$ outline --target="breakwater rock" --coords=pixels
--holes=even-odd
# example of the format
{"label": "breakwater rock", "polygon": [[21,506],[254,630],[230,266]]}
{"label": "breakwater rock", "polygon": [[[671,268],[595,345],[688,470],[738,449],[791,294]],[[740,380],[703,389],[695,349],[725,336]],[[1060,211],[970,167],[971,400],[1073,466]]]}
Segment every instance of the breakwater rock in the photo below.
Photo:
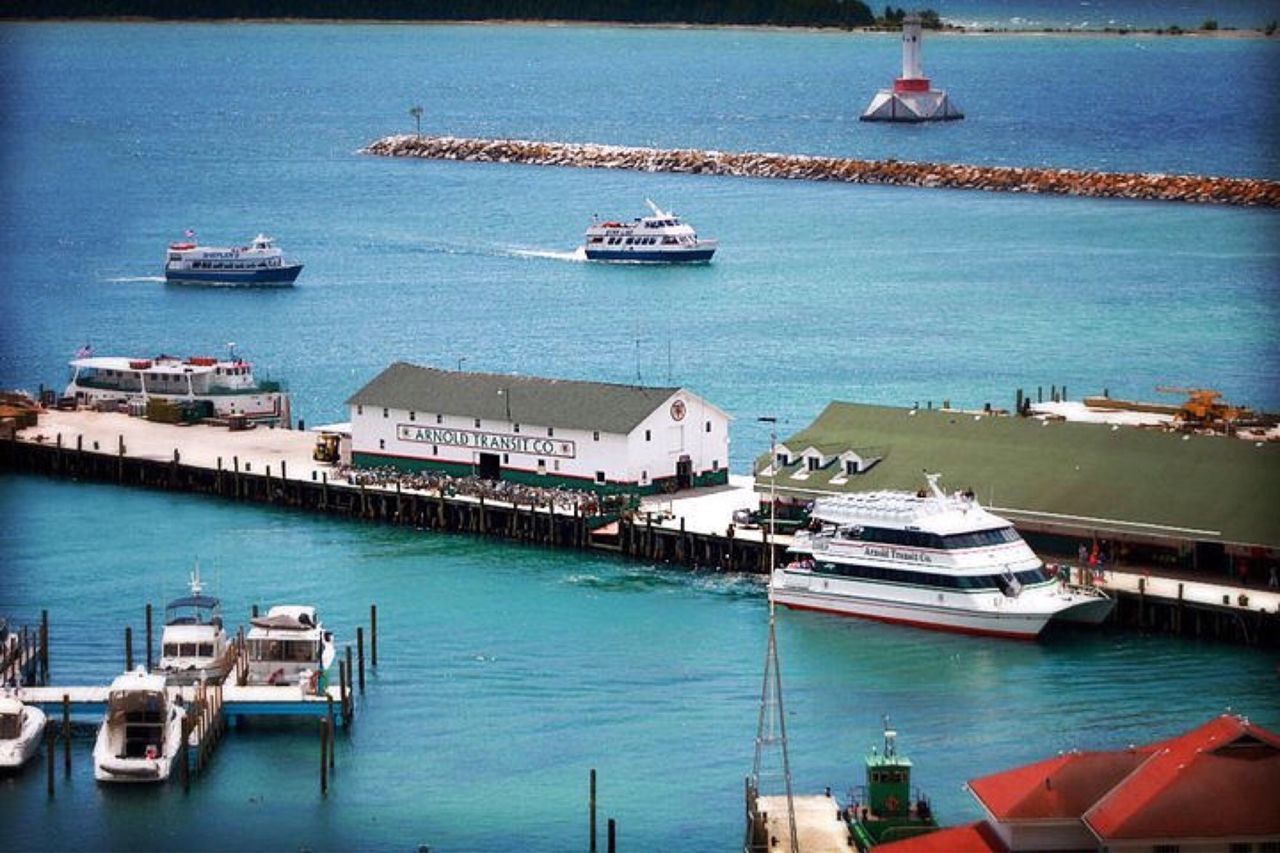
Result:
{"label": "breakwater rock", "polygon": [[468,161],[718,175],[996,191],[1276,207],[1280,206],[1280,182],[1260,179],[1145,173],[1114,173],[1064,169],[966,165],[853,159],[770,153],[740,153],[690,149],[662,149],[594,144],[406,135],[385,136],[361,150],[373,155]]}

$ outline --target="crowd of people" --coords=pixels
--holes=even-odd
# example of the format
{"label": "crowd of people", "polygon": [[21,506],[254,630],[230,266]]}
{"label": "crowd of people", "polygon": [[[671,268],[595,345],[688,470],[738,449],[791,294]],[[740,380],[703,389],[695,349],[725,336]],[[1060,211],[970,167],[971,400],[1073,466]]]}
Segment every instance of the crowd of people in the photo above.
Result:
{"label": "crowd of people", "polygon": [[628,494],[601,495],[588,490],[530,485],[506,480],[494,480],[471,476],[453,476],[443,472],[427,470],[408,472],[390,466],[367,468],[340,466],[335,475],[352,485],[393,487],[398,483],[401,489],[431,492],[447,497],[462,496],[523,506],[534,506],[572,513],[575,507],[579,513],[588,516],[621,511],[630,507],[636,499]]}

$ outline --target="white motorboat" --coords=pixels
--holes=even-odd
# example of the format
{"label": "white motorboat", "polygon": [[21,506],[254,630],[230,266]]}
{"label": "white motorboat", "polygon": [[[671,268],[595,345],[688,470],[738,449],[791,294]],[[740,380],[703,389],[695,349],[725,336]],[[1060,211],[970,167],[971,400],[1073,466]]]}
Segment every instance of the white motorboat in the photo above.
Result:
{"label": "white motorboat", "polygon": [[246,641],[248,662],[247,685],[303,686],[310,692],[323,691],[327,686],[327,672],[333,662],[336,652],[332,633],[324,629],[313,606],[279,605],[270,608],[266,615],[252,618]]}
{"label": "white motorboat", "polygon": [[204,594],[198,567],[190,575],[190,595],[171,601],[166,607],[160,660],[153,672],[165,676],[169,683],[183,685],[204,682],[219,683],[229,671],[233,663],[233,649],[223,625],[219,599]]}
{"label": "white motorboat", "polygon": [[248,246],[232,247],[199,246],[195,241],[195,233],[188,230],[185,241],[169,244],[164,271],[166,281],[175,283],[268,286],[292,286],[300,273],[304,265],[286,259],[274,239],[264,234],[258,234]]}
{"label": "white motorboat", "polygon": [[693,263],[710,261],[718,245],[717,240],[699,238],[695,230],[672,212],[662,210],[653,201],[645,199],[653,214],[627,223],[619,221],[592,222],[585,234],[584,248],[588,260],[640,263]]}
{"label": "white motorboat", "polygon": [[916,493],[880,491],[817,499],[810,530],[799,532],[791,549],[799,559],[775,571],[770,582],[774,600],[791,608],[824,611],[956,632],[1023,638],[1035,638],[1052,619],[1095,623],[1104,620],[1115,602],[1098,590],[1077,590],[1048,575],[1039,559],[1008,521],[981,508],[971,492],[947,495],[937,486],[938,475],[928,475],[928,489]]}
{"label": "white motorboat", "polygon": [[46,715],[41,709],[23,703],[15,694],[0,695],[0,769],[19,767],[37,753],[46,724]]}
{"label": "white motorboat", "polygon": [[169,699],[164,676],[148,673],[140,667],[116,677],[109,688],[106,713],[98,732],[93,753],[96,779],[103,782],[141,783],[166,781],[181,749],[185,748],[182,737],[182,727],[185,711]]}

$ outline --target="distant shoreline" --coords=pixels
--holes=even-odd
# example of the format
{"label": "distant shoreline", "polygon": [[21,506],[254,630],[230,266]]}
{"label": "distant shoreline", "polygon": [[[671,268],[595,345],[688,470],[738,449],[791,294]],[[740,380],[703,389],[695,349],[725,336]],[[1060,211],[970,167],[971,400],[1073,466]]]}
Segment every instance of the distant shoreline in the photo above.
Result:
{"label": "distant shoreline", "polygon": [[[858,35],[899,35],[900,29],[871,26],[847,28],[834,26],[737,24],[666,23],[548,19],[495,19],[473,20],[289,17],[281,18],[161,18],[142,16],[93,16],[89,17],[26,17],[0,18],[0,23],[23,24],[96,23],[217,24],[343,24],[372,25],[469,26],[474,27],[499,26],[757,31],[764,32],[843,33]],[[1034,29],[950,26],[925,31],[930,38],[945,36],[972,37],[995,36],[1044,37],[1247,39],[1280,41],[1280,33],[1269,35],[1261,28],[1182,29],[1171,32],[1171,26],[1161,28],[1128,28],[1078,29],[1049,27]]]}

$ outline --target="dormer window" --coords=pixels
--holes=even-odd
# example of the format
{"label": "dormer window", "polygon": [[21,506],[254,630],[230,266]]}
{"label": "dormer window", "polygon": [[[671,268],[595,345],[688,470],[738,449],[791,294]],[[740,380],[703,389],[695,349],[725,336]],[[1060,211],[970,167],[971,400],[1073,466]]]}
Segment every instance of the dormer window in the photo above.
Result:
{"label": "dormer window", "polygon": [[780,466],[786,466],[790,464],[788,454],[784,452],[781,452],[776,455],[775,460],[776,464]]}
{"label": "dormer window", "polygon": [[816,471],[820,469],[821,465],[821,461],[820,457],[812,456],[806,457],[806,466],[808,471]]}

